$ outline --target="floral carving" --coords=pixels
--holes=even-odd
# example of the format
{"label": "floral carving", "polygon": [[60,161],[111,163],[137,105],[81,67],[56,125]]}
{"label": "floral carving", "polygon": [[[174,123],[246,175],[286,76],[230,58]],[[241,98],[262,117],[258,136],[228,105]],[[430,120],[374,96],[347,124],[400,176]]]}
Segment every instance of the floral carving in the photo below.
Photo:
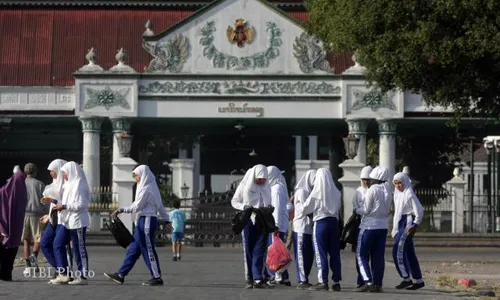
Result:
{"label": "floral carving", "polygon": [[115,91],[108,86],[107,86],[102,90],[97,90],[90,88],[86,88],[88,99],[85,104],[85,109],[90,109],[96,107],[101,106],[108,110],[112,107],[117,106],[121,107],[125,109],[130,109],[130,106],[126,98],[130,90],[129,88],[126,88]]}

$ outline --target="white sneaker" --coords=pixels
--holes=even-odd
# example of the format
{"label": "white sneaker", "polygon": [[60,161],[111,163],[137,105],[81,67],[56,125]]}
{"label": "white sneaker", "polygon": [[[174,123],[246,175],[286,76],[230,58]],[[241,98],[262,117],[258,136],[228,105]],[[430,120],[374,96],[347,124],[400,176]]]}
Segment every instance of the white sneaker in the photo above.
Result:
{"label": "white sneaker", "polygon": [[23,272],[23,276],[26,278],[30,277],[32,272],[32,268],[30,267],[25,267],[24,271]]}
{"label": "white sneaker", "polygon": [[69,285],[88,285],[88,281],[86,279],[80,278],[76,278],[72,281],[68,282]]}
{"label": "white sneaker", "polygon": [[70,278],[68,276],[60,275],[54,279],[50,281],[50,284],[60,285],[61,284],[68,284],[70,282]]}

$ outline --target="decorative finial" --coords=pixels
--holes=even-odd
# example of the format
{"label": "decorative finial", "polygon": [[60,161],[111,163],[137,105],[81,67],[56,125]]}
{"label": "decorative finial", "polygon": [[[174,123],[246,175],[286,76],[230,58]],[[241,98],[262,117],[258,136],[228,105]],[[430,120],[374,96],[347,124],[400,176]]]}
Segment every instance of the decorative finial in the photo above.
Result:
{"label": "decorative finial", "polygon": [[88,52],[86,56],[86,58],[89,63],[89,65],[95,65],[97,61],[97,57],[96,52],[93,47],[92,48],[88,50]]}
{"label": "decorative finial", "polygon": [[136,71],[132,68],[126,64],[126,63],[128,59],[128,55],[126,51],[122,48],[120,48],[115,56],[115,60],[116,59],[118,63],[110,69],[111,72],[132,73],[136,73]]}
{"label": "decorative finial", "polygon": [[102,72],[103,68],[98,65],[97,62],[97,51],[92,47],[93,48],[89,49],[85,57],[88,62],[89,63],[78,70],[80,72]]}
{"label": "decorative finial", "polygon": [[127,60],[128,60],[128,55],[124,49],[123,48],[119,48],[121,49],[117,50],[117,55],[116,53],[115,58],[118,62],[118,65],[125,65]]}
{"label": "decorative finial", "polygon": [[146,30],[145,31],[143,34],[143,36],[154,36],[154,33],[152,29],[152,22],[149,20],[148,20],[145,25]]}
{"label": "decorative finial", "polygon": [[403,173],[407,175],[411,174],[410,173],[410,170],[408,166],[404,166],[402,172]]}
{"label": "decorative finial", "polygon": [[356,50],[352,56],[351,58],[354,63],[354,66],[351,67],[344,71],[343,74],[362,75],[363,75],[366,70],[366,68],[361,65],[360,64],[358,58],[358,51]]}
{"label": "decorative finial", "polygon": [[461,177],[461,169],[459,167],[455,167],[453,173],[454,176],[457,177]]}

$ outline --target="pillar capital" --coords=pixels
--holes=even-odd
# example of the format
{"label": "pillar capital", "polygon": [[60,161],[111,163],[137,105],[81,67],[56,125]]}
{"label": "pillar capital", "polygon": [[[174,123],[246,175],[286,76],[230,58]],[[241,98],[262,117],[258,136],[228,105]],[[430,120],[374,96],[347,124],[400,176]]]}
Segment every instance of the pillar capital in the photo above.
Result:
{"label": "pillar capital", "polygon": [[395,135],[396,133],[397,126],[397,122],[396,120],[388,119],[380,119],[382,120],[377,120],[378,124],[378,128],[380,136],[381,135]]}
{"label": "pillar capital", "polygon": [[100,132],[101,130],[102,123],[102,119],[101,117],[91,116],[81,116],[83,117],[79,117],[79,119],[82,124],[82,131],[85,132]]}
{"label": "pillar capital", "polygon": [[127,132],[131,132],[132,119],[127,117],[110,117],[110,120],[112,125],[112,129],[113,133]]}
{"label": "pillar capital", "polygon": [[369,120],[367,119],[347,119],[346,121],[348,125],[349,131],[349,133],[351,133],[355,135],[363,134],[367,134],[367,129]]}

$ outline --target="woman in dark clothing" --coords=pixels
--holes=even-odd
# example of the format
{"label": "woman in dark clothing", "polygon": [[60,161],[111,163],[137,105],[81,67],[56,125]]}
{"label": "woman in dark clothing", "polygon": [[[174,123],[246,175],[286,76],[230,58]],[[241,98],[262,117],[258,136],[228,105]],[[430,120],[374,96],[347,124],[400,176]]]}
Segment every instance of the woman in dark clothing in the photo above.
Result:
{"label": "woman in dark clothing", "polygon": [[27,202],[27,194],[24,174],[20,172],[14,174],[7,184],[0,188],[0,280],[5,281],[12,281],[12,271],[18,248],[20,244],[23,227],[25,213]]}

